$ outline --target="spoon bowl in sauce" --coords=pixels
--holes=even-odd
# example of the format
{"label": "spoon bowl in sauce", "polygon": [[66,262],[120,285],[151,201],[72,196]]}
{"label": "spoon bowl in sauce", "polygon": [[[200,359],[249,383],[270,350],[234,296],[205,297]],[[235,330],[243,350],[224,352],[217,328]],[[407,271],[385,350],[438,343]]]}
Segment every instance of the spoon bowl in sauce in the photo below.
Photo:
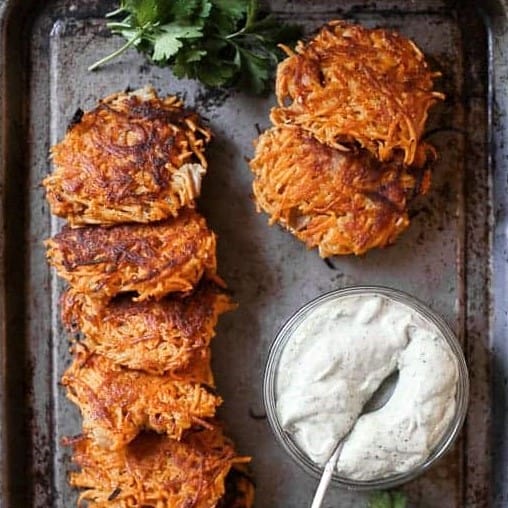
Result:
{"label": "spoon bowl in sauce", "polygon": [[[320,508],[324,499],[327,490],[342,449],[344,441],[353,430],[354,424],[347,434],[339,440],[331,456],[326,463],[319,483],[314,495],[311,508]],[[377,410],[385,405],[393,393],[399,377],[399,371],[395,370],[385,379],[364,405],[359,417]]]}

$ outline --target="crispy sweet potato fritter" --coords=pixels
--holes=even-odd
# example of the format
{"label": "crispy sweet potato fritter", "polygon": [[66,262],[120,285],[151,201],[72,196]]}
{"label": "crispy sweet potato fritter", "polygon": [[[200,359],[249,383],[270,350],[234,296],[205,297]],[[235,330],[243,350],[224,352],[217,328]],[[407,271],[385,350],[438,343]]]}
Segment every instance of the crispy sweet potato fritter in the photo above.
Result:
{"label": "crispy sweet potato fritter", "polygon": [[324,26],[314,38],[307,43],[300,42],[296,48],[296,53],[287,50],[290,56],[277,67],[276,92],[279,104],[271,113],[272,123],[298,125],[311,132],[319,141],[338,148],[345,144],[357,143],[366,148],[383,161],[391,159],[396,151],[403,151],[405,164],[412,164],[417,154],[418,144],[422,135],[429,107],[445,96],[433,90],[433,80],[440,73],[431,72],[428,68],[423,55],[413,42],[394,32],[380,29],[373,30],[341,21],[334,21]]}
{"label": "crispy sweet potato fritter", "polygon": [[90,351],[104,355],[117,364],[136,369],[140,369],[155,374],[161,374],[166,371],[176,375],[188,366],[201,350],[208,347],[215,334],[215,328],[220,314],[235,307],[228,296],[212,282],[204,282],[190,295],[184,298],[177,295],[170,295],[158,301],[133,302],[129,295],[123,295],[112,300],[106,305],[98,305],[84,294],[70,289],[64,293],[61,300],[62,310],[62,321],[72,332],[81,331],[85,337],[84,343]]}
{"label": "crispy sweet potato fritter", "polygon": [[104,356],[89,353],[83,346],[77,344],[73,362],[62,378],[62,384],[66,386],[68,398],[79,407],[83,417],[83,428],[86,434],[93,438],[100,446],[110,449],[118,449],[133,440],[143,428],[167,434],[174,439],[180,439],[185,430],[196,424],[206,425],[203,419],[214,417],[216,409],[223,401],[207,387],[198,383],[174,380],[170,375],[156,376],[144,372],[127,369],[116,365]]}
{"label": "crispy sweet potato fritter", "polygon": [[[72,444],[74,451],[73,460],[82,470],[71,474],[70,481],[73,486],[85,489],[80,495],[79,504],[83,506],[86,501],[89,508],[128,508],[132,507],[161,508],[189,507],[198,508],[214,508],[225,492],[225,479],[231,468],[238,464],[248,462],[247,458],[236,456],[232,444],[222,434],[219,428],[190,431],[180,443],[165,436],[144,432],[125,448],[111,452],[98,447],[90,440],[83,437],[73,440]],[[248,508],[252,505],[244,504],[239,506]]]}
{"label": "crispy sweet potato fritter", "polygon": [[96,298],[106,300],[120,293],[135,292],[139,295],[133,300],[142,301],[151,297],[160,298],[171,292],[186,292],[191,290],[204,274],[218,281],[216,274],[216,244],[215,235],[209,230],[203,217],[191,210],[185,210],[176,218],[153,224],[135,224],[114,226],[109,228],[96,226],[74,229],[67,227],[47,242],[47,256],[51,265],[55,267],[59,275],[70,283],[73,288]]}
{"label": "crispy sweet potato fritter", "polygon": [[211,136],[209,130],[201,125],[197,114],[184,109],[183,104],[175,97],[160,99],[151,87],[129,93],[116,94],[106,98],[93,110],[83,114],[69,129],[63,140],[52,148],[52,157],[56,170],[43,181],[52,213],[68,220],[71,226],[90,224],[109,225],[122,222],[146,222],[159,220],[176,215],[182,206],[192,207],[200,191],[201,181],[207,166],[203,151]]}
{"label": "crispy sweet potato fritter", "polygon": [[347,152],[341,151],[322,144],[305,131],[298,127],[282,126],[265,131],[258,139],[255,156],[250,165],[255,177],[253,188],[258,208],[270,214],[270,223],[278,222],[290,230],[310,248],[317,246],[322,257],[339,254],[361,254],[374,247],[381,247],[391,243],[409,224],[407,209],[408,201],[417,195],[425,193],[430,185],[430,167],[434,159],[434,150],[429,146],[420,146],[414,166],[409,167],[399,162],[382,163],[364,149]]}

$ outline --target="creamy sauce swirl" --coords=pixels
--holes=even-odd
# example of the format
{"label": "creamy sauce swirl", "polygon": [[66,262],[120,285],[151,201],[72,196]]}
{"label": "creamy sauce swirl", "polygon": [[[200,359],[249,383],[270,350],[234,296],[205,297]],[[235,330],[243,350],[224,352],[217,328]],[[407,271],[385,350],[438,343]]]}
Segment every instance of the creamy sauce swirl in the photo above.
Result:
{"label": "creamy sauce swirl", "polygon": [[[360,295],[341,298],[325,303],[312,310],[292,334],[281,355],[276,383],[276,410],[282,426],[311,460],[322,465],[327,461],[336,443],[352,429],[345,442],[337,467],[339,473],[351,479],[366,480],[385,477],[398,472],[405,472],[426,460],[444,434],[455,414],[458,373],[458,362],[438,328],[408,306],[381,295]],[[362,408],[383,381],[398,368],[399,378],[393,394],[384,407],[359,418]]]}

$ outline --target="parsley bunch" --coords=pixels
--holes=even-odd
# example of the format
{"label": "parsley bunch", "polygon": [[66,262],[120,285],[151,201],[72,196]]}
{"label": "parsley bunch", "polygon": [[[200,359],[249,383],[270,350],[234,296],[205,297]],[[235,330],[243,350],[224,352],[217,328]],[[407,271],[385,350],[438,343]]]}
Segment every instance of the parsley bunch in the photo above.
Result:
{"label": "parsley bunch", "polygon": [[132,46],[146,54],[153,63],[161,66],[170,65],[175,76],[197,79],[210,87],[235,85],[255,93],[261,93],[267,90],[271,74],[282,54],[277,44],[294,42],[301,33],[298,27],[281,23],[271,16],[260,13],[256,0],[121,0],[120,8],[106,15],[109,19],[122,16],[121,21],[111,21],[107,25],[113,32],[126,38],[127,42],[115,52],[92,65],[89,70],[94,69],[116,57]]}

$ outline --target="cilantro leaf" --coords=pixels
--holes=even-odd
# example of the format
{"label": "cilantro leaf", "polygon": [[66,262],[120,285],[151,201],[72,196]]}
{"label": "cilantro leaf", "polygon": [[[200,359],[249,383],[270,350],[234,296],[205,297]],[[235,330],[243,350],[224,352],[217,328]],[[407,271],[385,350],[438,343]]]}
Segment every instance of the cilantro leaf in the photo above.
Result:
{"label": "cilantro leaf", "polygon": [[241,20],[246,16],[248,8],[248,4],[243,0],[213,0],[213,3],[216,8],[225,15],[234,20]]}
{"label": "cilantro leaf", "polygon": [[193,20],[201,18],[204,19],[209,16],[212,4],[209,0],[174,0],[171,4],[171,14],[174,20],[188,24]]}
{"label": "cilantro leaf", "polygon": [[139,26],[142,26],[148,23],[155,23],[160,16],[159,7],[160,2],[157,0],[124,0],[122,3],[122,8],[127,11],[135,15],[136,21]]}
{"label": "cilantro leaf", "polygon": [[393,508],[406,508],[407,504],[407,499],[406,497],[403,493],[399,492],[393,492],[392,495]]}
{"label": "cilantro leaf", "polygon": [[405,495],[400,492],[396,492],[380,491],[374,493],[370,498],[368,504],[368,508],[406,508],[407,504],[407,499]]}
{"label": "cilantro leaf", "polygon": [[256,55],[251,51],[244,49],[240,49],[240,55],[242,70],[242,74],[241,83],[244,88],[258,94],[264,90],[266,81],[269,79],[271,64],[270,57]]}
{"label": "cilantro leaf", "polygon": [[202,65],[198,67],[196,77],[206,85],[213,87],[223,86],[228,83],[235,74],[236,70],[236,66],[234,64],[226,62],[215,62],[208,65]]}
{"label": "cilantro leaf", "polygon": [[369,505],[368,503],[369,508],[392,508],[390,494],[387,492],[377,492],[373,494],[369,500]]}
{"label": "cilantro leaf", "polygon": [[193,26],[184,27],[174,23],[170,23],[160,27],[161,33],[157,35],[154,39],[152,58],[155,61],[167,60],[178,52],[178,50],[184,45],[181,39],[192,38],[196,38],[202,36],[201,28]]}

